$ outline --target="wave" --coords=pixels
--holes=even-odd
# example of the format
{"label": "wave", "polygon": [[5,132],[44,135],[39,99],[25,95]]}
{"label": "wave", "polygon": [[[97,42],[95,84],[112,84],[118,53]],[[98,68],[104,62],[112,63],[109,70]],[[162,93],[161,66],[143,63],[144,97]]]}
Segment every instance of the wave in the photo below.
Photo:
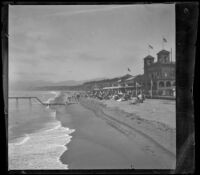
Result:
{"label": "wave", "polygon": [[68,169],[68,165],[62,163],[59,158],[67,149],[66,144],[68,144],[71,140],[72,136],[70,134],[74,132],[76,130],[62,127],[60,122],[55,122],[58,124],[53,127],[53,128],[30,134],[28,134],[26,138],[20,142],[16,143],[10,143],[9,146],[9,169]]}
{"label": "wave", "polygon": [[[61,122],[60,121],[57,121],[53,122],[48,125],[50,127],[48,128],[43,129],[43,132],[49,132],[55,130],[56,130],[62,127]],[[70,134],[74,132],[75,130],[76,129],[72,129],[66,128],[64,127],[68,135],[69,134]]]}
{"label": "wave", "polygon": [[58,91],[50,91],[51,94],[54,94],[56,95],[61,92]]}
{"label": "wave", "polygon": [[[32,133],[26,134],[24,138],[14,140],[16,141],[9,144],[8,150],[9,156],[9,169],[15,170],[20,169],[68,169],[68,165],[64,164],[60,161],[60,157],[67,149],[66,145],[70,142],[72,137],[70,134],[76,131],[73,129],[67,128],[62,126],[60,121],[56,120],[56,110],[50,108],[46,111],[51,113],[49,113],[50,120],[44,126],[44,127]],[[56,92],[54,99],[59,98],[62,94]]]}
{"label": "wave", "polygon": [[60,96],[60,93],[62,92],[58,91],[50,91],[50,94],[53,94],[54,96],[50,98],[43,102],[46,103],[52,103],[55,99],[56,97]]}
{"label": "wave", "polygon": [[25,134],[24,136],[17,138],[10,142],[9,144],[20,145],[21,145],[27,142],[30,138],[29,134]]}

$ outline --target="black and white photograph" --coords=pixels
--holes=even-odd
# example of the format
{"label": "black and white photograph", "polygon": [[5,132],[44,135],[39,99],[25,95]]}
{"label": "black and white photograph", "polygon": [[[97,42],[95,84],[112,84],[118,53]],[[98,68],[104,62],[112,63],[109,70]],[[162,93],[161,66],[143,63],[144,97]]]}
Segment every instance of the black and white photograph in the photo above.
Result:
{"label": "black and white photograph", "polygon": [[176,170],[176,164],[176,46],[175,3],[170,4],[138,4],[86,5],[9,5],[8,16],[8,129],[8,170],[67,170],[90,169],[141,169]]}

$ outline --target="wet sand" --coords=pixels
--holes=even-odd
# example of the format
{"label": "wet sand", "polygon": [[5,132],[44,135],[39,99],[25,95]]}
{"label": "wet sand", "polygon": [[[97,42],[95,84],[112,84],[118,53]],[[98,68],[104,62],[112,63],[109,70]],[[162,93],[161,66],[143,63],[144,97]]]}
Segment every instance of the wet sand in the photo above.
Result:
{"label": "wet sand", "polygon": [[[64,152],[60,159],[62,163],[67,164],[69,169],[130,169],[132,166],[136,169],[171,169],[173,163],[170,162],[171,156],[169,155],[163,155],[161,154],[166,154],[162,149],[158,148],[150,141],[142,135],[137,132],[133,130],[129,130],[118,123],[113,122],[108,120],[102,116],[98,116],[95,112],[84,107],[80,104],[76,104],[74,105],[70,105],[66,107],[60,108],[57,111],[57,119],[61,121],[62,125],[71,129],[75,129],[75,133],[72,133],[72,137],[71,141],[67,146],[68,150]],[[156,147],[153,151],[152,151],[151,147]],[[163,156],[166,158],[163,160]]]}

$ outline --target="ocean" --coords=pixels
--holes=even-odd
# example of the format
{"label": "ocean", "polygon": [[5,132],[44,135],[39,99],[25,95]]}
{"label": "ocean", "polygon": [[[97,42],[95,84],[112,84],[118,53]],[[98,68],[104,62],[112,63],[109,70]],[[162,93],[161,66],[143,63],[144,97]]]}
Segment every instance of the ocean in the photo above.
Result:
{"label": "ocean", "polygon": [[[33,98],[30,102],[28,99],[21,99],[17,101],[14,99],[9,99],[8,114],[8,164],[9,170],[42,169],[68,169],[68,165],[62,163],[59,159],[63,152],[67,150],[66,144],[70,142],[72,137],[70,134],[75,131],[73,128],[62,127],[60,122],[56,118],[56,108],[52,108],[41,104]],[[9,97],[26,96],[31,96],[38,97],[41,101],[46,102],[53,102],[56,98],[56,102],[61,101],[70,93],[65,92],[47,91],[9,91]]]}

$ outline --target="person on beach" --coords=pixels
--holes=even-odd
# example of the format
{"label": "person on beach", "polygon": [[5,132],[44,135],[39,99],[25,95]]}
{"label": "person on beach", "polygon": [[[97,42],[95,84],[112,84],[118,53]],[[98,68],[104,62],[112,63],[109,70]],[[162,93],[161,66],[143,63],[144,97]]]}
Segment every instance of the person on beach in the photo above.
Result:
{"label": "person on beach", "polygon": [[77,101],[76,100],[75,95],[71,95],[73,96],[71,97],[73,102]]}
{"label": "person on beach", "polygon": [[137,97],[138,101],[141,103],[143,103],[144,99],[143,100],[143,96],[140,92]]}
{"label": "person on beach", "polygon": [[80,94],[77,94],[76,97],[77,98],[77,102],[79,102],[80,98]]}
{"label": "person on beach", "polygon": [[144,92],[142,95],[143,101],[146,99],[145,96]]}
{"label": "person on beach", "polygon": [[67,98],[69,103],[70,101],[71,103],[71,97],[70,96]]}

